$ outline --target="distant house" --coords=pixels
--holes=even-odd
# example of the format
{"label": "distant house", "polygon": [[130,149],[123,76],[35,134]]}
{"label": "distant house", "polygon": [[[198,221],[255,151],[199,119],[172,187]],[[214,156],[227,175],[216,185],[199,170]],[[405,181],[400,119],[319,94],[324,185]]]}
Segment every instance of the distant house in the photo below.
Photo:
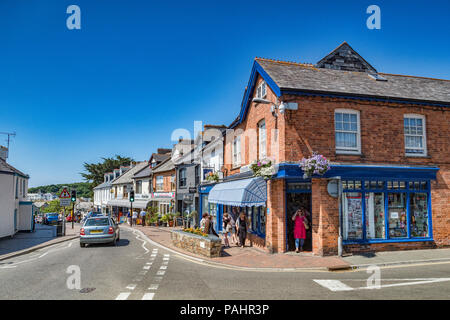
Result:
{"label": "distant house", "polygon": [[[29,231],[33,229],[33,203],[27,199],[28,182],[29,176],[15,168],[6,162],[6,153],[2,152],[0,155],[0,238],[14,235],[17,231]],[[2,151],[7,148],[2,147]]]}

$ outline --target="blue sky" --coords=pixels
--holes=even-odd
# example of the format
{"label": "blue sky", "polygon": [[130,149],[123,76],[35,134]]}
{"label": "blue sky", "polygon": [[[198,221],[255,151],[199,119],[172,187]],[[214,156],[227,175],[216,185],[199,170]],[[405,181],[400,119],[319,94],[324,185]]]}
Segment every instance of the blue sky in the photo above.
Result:
{"label": "blue sky", "polygon": [[[200,120],[209,124],[230,124],[238,113],[243,92],[248,80],[254,56],[292,61],[315,63],[345,40],[379,71],[450,79],[450,1],[299,1],[211,1],[63,0],[0,0],[0,131],[14,131],[18,134],[11,142],[9,163],[30,175],[30,186],[81,181],[82,164],[117,154],[144,161],[159,147],[172,147],[171,132],[178,127],[193,130],[193,121]],[[381,30],[369,30],[366,26],[366,8],[373,3],[381,7]],[[75,4],[81,8],[81,30],[67,30],[67,6]],[[6,136],[0,136],[0,144],[4,145]]]}

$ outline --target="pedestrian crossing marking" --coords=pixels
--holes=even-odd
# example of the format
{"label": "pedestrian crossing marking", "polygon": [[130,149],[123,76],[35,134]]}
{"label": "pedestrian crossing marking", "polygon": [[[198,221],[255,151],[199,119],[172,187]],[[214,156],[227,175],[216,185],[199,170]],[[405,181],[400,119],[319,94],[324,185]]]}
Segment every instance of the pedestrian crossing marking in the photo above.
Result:
{"label": "pedestrian crossing marking", "polygon": [[353,288],[346,285],[340,281],[338,280],[315,280],[313,281],[324,287],[334,292],[339,291],[350,291],[354,290]]}
{"label": "pedestrian crossing marking", "polygon": [[153,298],[155,294],[156,293],[145,293],[142,299],[143,300],[153,300]]}
{"label": "pedestrian crossing marking", "polygon": [[158,270],[157,275],[164,275],[165,273],[165,271],[159,271]]}
{"label": "pedestrian crossing marking", "polygon": [[151,284],[149,288],[147,289],[150,290],[157,290],[159,286],[158,284]]}
{"label": "pedestrian crossing marking", "polygon": [[129,296],[132,293],[128,292],[123,292],[121,293],[117,296],[115,300],[126,300]]}
{"label": "pedestrian crossing marking", "polygon": [[126,289],[133,290],[135,289],[137,285],[135,284],[131,284],[127,286]]}

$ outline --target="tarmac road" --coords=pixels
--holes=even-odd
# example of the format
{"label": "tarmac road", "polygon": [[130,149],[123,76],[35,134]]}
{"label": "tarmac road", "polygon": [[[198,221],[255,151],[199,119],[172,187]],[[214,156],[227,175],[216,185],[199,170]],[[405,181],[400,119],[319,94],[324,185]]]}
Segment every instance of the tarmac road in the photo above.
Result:
{"label": "tarmac road", "polygon": [[[236,270],[231,268],[219,267],[188,260],[177,254],[150,243],[137,232],[122,227],[121,239],[116,247],[108,245],[98,245],[80,248],[78,239],[41,249],[31,253],[0,262],[0,299],[91,299],[124,300],[193,299],[197,300],[208,299],[238,300],[263,299],[299,300],[318,299],[450,299],[450,262],[411,266],[386,267],[379,269],[380,283],[367,281],[372,274],[364,270],[341,272],[313,271],[275,272],[248,270]],[[76,288],[77,269],[79,272],[80,286]]]}

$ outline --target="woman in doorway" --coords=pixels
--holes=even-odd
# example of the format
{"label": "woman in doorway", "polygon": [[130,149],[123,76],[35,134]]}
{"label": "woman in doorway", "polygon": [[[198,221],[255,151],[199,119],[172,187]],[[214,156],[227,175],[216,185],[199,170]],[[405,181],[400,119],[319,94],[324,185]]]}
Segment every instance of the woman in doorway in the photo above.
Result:
{"label": "woman in doorway", "polygon": [[245,241],[247,233],[248,227],[248,221],[246,215],[243,213],[245,212],[241,212],[238,219],[237,218],[236,227],[239,238],[239,245],[243,247],[245,247]]}
{"label": "woman in doorway", "polygon": [[[296,253],[300,252],[303,251],[303,247],[304,241],[306,238],[306,227],[308,226],[308,222],[306,218],[307,213],[306,209],[302,207],[302,208],[298,209],[294,215],[293,215],[292,219],[294,222],[294,234],[296,250]],[[300,247],[300,251],[299,250],[299,245]]]}

